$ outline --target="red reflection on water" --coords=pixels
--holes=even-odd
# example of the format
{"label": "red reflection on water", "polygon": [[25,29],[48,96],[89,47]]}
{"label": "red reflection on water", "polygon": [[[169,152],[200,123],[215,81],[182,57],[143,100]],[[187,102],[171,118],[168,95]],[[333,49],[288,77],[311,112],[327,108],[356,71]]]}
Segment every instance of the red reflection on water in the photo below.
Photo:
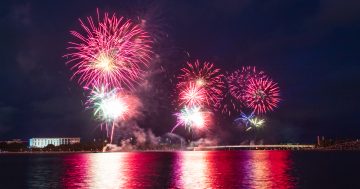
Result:
{"label": "red reflection on water", "polygon": [[75,155],[68,157],[64,160],[64,165],[66,169],[63,178],[63,185],[67,188],[119,188],[127,182],[127,174],[125,173],[127,164],[124,162],[128,155],[129,154],[122,154],[100,153],[95,154],[81,154]]}
{"label": "red reflection on water", "polygon": [[[103,189],[126,188],[161,188],[167,184],[167,178],[162,176],[162,174],[168,175],[170,171],[166,171],[171,165],[172,164],[167,162],[170,153],[166,154],[154,153],[123,152],[125,153],[110,153],[82,154],[67,158],[64,162],[65,172],[63,176],[62,181],[64,188],[99,188]],[[163,169],[166,172],[162,173]]]}
{"label": "red reflection on water", "polygon": [[292,167],[289,151],[187,151],[189,152],[162,153],[155,153],[151,152],[145,153],[138,152],[128,153],[104,153],[82,154],[70,155],[65,157],[61,168],[65,168],[61,179],[63,188],[169,188],[272,188],[283,189],[294,188],[295,184],[295,180],[293,176],[289,174]]}
{"label": "red reflection on water", "polygon": [[143,152],[136,152],[134,153],[128,153],[128,158],[127,156],[126,163],[128,167],[126,173],[128,178],[127,183],[123,184],[123,188],[166,188],[168,181],[168,177],[171,167],[171,159],[173,155],[170,153]]}
{"label": "red reflection on water", "polygon": [[90,157],[90,168],[88,173],[91,179],[90,184],[91,182],[90,188],[119,188],[127,183],[128,183],[129,177],[127,173],[128,165],[126,161],[129,155],[124,153],[115,155],[111,153],[100,153]]}
{"label": "red reflection on water", "polygon": [[248,151],[248,156],[247,161],[244,165],[244,169],[247,173],[244,179],[244,185],[250,188],[268,188],[287,189],[295,187],[294,179],[288,172],[290,168],[291,163],[289,159],[290,151]]}
{"label": "red reflection on water", "polygon": [[217,188],[232,188],[241,186],[243,178],[244,178],[244,174],[248,174],[242,170],[240,165],[244,164],[244,159],[243,152],[231,151],[210,151],[205,153],[209,154],[207,155],[209,171],[211,179],[212,185]]}
{"label": "red reflection on water", "polygon": [[65,188],[87,188],[89,187],[88,182],[86,182],[89,178],[87,175],[88,169],[89,169],[88,165],[90,164],[89,162],[89,158],[84,154],[70,154],[72,155],[65,156],[63,160],[62,166],[64,169],[64,173],[62,177],[61,178],[61,185]]}
{"label": "red reflection on water", "polygon": [[288,174],[291,164],[288,151],[201,151],[195,152],[179,152],[175,165],[174,165],[172,186],[175,188],[272,188],[283,189],[294,188],[295,184],[292,176]]}
{"label": "red reflection on water", "polygon": [[188,152],[181,152],[177,153],[177,160],[174,167],[173,185],[176,185],[173,187],[180,188],[212,188],[207,165],[207,153],[199,151],[190,151]]}

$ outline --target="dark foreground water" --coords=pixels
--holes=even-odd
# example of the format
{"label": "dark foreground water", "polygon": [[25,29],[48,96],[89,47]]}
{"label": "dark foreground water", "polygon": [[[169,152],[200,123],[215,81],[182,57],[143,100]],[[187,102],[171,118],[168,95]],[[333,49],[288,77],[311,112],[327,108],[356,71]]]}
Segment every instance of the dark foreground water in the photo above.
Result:
{"label": "dark foreground water", "polygon": [[360,188],[360,152],[320,152],[306,151],[300,152],[286,151],[190,151],[188,152],[158,152],[102,153],[56,154],[0,154],[0,188],[98,188],[102,189],[111,188],[213,188],[273,188],[277,189],[294,188]]}

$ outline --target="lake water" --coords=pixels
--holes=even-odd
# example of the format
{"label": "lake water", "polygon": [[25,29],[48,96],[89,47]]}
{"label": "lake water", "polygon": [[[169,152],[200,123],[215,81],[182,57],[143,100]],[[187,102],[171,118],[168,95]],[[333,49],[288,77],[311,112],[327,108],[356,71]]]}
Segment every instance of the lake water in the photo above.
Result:
{"label": "lake water", "polygon": [[278,189],[297,188],[360,188],[360,152],[326,152],[304,151],[188,151],[184,152],[132,152],[110,153],[86,153],[64,154],[0,154],[0,188],[99,188],[103,189],[110,188],[238,188],[274,188]]}

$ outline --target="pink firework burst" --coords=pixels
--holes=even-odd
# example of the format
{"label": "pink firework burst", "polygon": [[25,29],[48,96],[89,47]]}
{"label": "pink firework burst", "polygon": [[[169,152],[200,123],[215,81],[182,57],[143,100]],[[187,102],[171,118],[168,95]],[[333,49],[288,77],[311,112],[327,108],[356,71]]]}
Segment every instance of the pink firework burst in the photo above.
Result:
{"label": "pink firework burst", "polygon": [[97,12],[97,21],[94,21],[92,17],[87,17],[86,22],[79,19],[84,32],[71,31],[70,33],[77,38],[78,42],[69,42],[70,46],[66,49],[72,51],[63,57],[70,59],[66,63],[71,64],[71,68],[74,72],[72,78],[76,77],[80,83],[86,87],[90,87],[98,83],[106,84],[110,87],[132,88],[134,84],[140,79],[143,73],[143,68],[147,66],[151,58],[152,53],[151,48],[152,41],[147,33],[138,25],[122,17],[118,17],[114,14],[111,16],[106,12],[102,20],[100,19],[99,12]]}
{"label": "pink firework burst", "polygon": [[204,103],[209,106],[217,107],[221,100],[224,87],[223,76],[220,72],[221,69],[215,68],[214,64],[208,62],[200,63],[198,60],[193,63],[187,63],[187,67],[181,69],[182,73],[178,78],[179,80],[177,87],[180,91],[190,84],[195,86],[204,90]]}
{"label": "pink firework burst", "polygon": [[251,79],[258,79],[263,78],[263,79],[267,77],[263,71],[258,71],[255,66],[245,66],[247,67],[242,67],[242,71],[238,70],[228,75],[226,78],[228,85],[230,94],[239,101],[243,103],[245,101],[245,97],[246,89],[248,84]]}
{"label": "pink firework burst", "polygon": [[268,111],[272,110],[277,107],[280,100],[280,91],[278,86],[275,82],[268,78],[260,78],[256,79],[250,79],[250,80],[245,93],[246,103],[246,105],[254,110],[254,112],[261,113],[265,113]]}
{"label": "pink firework burst", "polygon": [[189,85],[179,93],[180,105],[185,105],[190,106],[201,105],[206,101],[205,90],[203,87],[199,87],[195,84],[193,83],[189,83]]}

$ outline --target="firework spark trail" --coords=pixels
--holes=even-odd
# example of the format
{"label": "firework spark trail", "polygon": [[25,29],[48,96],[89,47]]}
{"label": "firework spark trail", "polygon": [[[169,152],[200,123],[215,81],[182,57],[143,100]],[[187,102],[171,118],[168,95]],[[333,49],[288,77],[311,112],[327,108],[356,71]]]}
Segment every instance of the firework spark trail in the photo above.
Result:
{"label": "firework spark trail", "polygon": [[114,132],[115,126],[115,122],[112,122],[111,133],[110,140],[110,144],[112,144]]}
{"label": "firework spark trail", "polygon": [[66,63],[72,65],[71,68],[74,72],[72,78],[77,77],[80,84],[82,84],[86,87],[90,87],[98,83],[106,84],[112,87],[133,88],[133,86],[141,77],[143,73],[143,67],[146,67],[150,60],[152,55],[151,46],[152,42],[148,34],[142,30],[140,26],[122,17],[118,17],[114,14],[110,17],[108,13],[105,13],[104,18],[100,20],[99,12],[97,12],[98,19],[96,23],[91,16],[86,18],[87,23],[79,19],[81,26],[85,32],[84,34],[74,31],[69,32],[80,42],[69,42],[70,46],[66,49],[72,51],[63,57],[70,59]]}
{"label": "firework spark trail", "polygon": [[204,88],[204,98],[205,96],[204,102],[208,106],[215,108],[219,106],[220,101],[222,97],[224,87],[223,76],[220,72],[221,69],[215,68],[214,64],[207,62],[201,64],[198,60],[193,63],[187,63],[187,67],[181,69],[182,73],[178,78],[179,80],[177,87],[180,91],[190,84],[192,84],[200,88]]}
{"label": "firework spark trail", "polygon": [[246,94],[245,92],[246,105],[250,108],[252,108],[255,112],[260,113],[265,113],[268,111],[272,110],[277,107],[280,100],[279,88],[275,82],[268,78],[262,79],[264,78],[259,78],[261,79],[251,79],[248,85],[247,84]]}

